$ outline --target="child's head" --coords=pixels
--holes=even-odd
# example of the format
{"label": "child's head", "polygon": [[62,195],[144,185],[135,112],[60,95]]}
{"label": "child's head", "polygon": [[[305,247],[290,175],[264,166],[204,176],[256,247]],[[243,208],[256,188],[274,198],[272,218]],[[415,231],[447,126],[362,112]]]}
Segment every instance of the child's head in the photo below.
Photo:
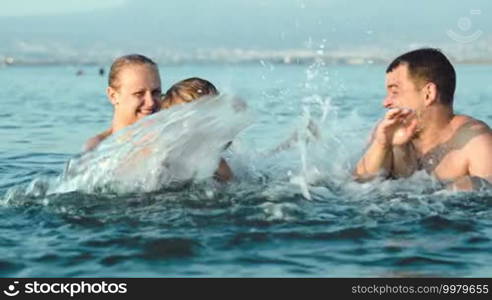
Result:
{"label": "child's head", "polygon": [[161,108],[166,109],[174,105],[178,104],[187,103],[195,100],[205,96],[214,96],[219,94],[219,93],[214,85],[208,81],[203,79],[194,77],[183,80],[175,84],[170,88],[166,92],[163,97]]}

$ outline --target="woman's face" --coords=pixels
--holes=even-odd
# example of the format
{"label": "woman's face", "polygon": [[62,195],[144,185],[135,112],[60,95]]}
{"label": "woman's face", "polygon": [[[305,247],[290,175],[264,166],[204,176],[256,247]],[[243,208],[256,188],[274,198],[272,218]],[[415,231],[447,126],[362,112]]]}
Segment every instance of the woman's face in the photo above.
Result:
{"label": "woman's face", "polygon": [[159,74],[157,68],[154,66],[144,64],[139,66],[135,64],[126,66],[118,73],[117,87],[113,88],[108,88],[108,95],[115,108],[115,118],[129,126],[144,117],[154,113],[159,110],[161,93],[161,83]]}

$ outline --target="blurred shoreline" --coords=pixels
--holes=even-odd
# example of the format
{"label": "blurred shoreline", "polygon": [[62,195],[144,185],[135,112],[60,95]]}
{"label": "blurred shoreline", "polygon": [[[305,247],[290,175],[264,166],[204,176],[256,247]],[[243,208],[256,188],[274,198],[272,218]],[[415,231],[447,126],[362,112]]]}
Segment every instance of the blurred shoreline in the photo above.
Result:
{"label": "blurred shoreline", "polygon": [[[343,65],[387,64],[398,55],[395,51],[377,51],[373,49],[367,51],[359,50],[350,52],[346,51],[325,51],[321,49],[263,50],[228,49],[215,49],[211,50],[198,50],[194,52],[183,52],[145,53],[161,65],[204,64],[246,64],[283,65],[309,65],[315,63]],[[28,55],[24,54],[14,55],[7,55],[0,53],[0,66],[8,66],[12,65],[27,66],[58,65],[103,65],[110,64],[112,60],[121,55],[119,50],[114,53],[105,53],[98,57],[67,56],[61,55]],[[488,65],[492,64],[492,55],[462,55],[443,50],[454,64],[469,64]]]}

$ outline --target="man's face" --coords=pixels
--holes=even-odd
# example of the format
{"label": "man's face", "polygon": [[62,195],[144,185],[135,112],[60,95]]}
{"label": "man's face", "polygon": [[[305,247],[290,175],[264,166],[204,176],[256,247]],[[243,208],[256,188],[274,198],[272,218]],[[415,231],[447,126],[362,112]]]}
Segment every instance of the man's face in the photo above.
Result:
{"label": "man's face", "polygon": [[423,95],[411,78],[409,73],[407,64],[401,64],[390,72],[386,74],[386,85],[387,95],[383,102],[383,106],[388,109],[393,108],[409,108],[417,112],[420,112],[424,106],[424,100]]}
{"label": "man's face", "polygon": [[161,84],[159,75],[156,67],[148,65],[129,65],[122,69],[118,75],[118,86],[115,90],[113,103],[115,103],[115,113],[117,118],[129,125],[159,110],[161,93]]}

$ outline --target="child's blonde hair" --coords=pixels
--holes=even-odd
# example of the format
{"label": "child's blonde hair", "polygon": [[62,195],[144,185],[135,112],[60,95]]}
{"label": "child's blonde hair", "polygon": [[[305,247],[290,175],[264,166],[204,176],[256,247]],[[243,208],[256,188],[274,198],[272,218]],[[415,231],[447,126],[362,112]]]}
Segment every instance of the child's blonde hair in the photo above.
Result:
{"label": "child's blonde hair", "polygon": [[161,108],[168,108],[173,105],[185,102],[190,102],[204,96],[214,96],[220,94],[216,88],[213,84],[206,80],[197,77],[193,77],[181,81],[175,84],[170,88],[166,92],[163,96]]}

